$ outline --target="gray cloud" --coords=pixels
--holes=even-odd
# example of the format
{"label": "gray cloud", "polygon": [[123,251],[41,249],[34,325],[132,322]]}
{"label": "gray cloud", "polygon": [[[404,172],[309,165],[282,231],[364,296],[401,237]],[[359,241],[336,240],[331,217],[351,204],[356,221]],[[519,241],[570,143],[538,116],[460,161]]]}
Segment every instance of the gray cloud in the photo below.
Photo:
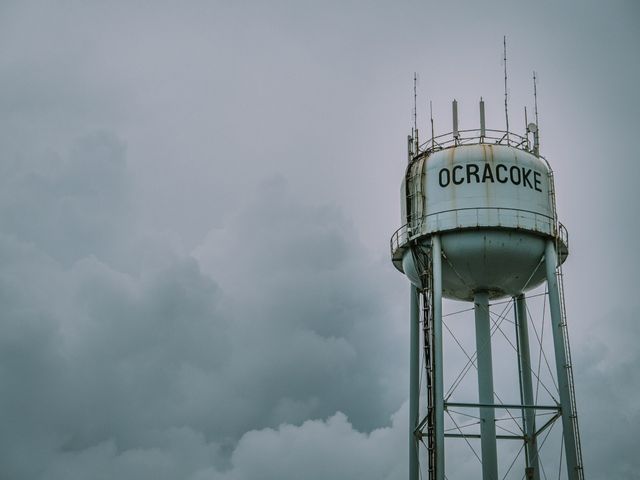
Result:
{"label": "gray cloud", "polygon": [[632,478],[635,474],[635,455],[633,451],[634,435],[632,426],[637,425],[640,420],[640,409],[636,402],[628,400],[635,397],[640,389],[640,379],[633,373],[640,360],[640,356],[633,344],[640,333],[638,323],[632,309],[624,305],[613,310],[605,317],[596,319],[589,325],[590,337],[575,354],[581,382],[577,384],[581,432],[586,444],[591,447],[593,438],[601,438],[604,434],[607,440],[601,443],[595,448],[590,448],[587,465],[591,467],[596,478],[605,478],[611,476],[617,478]]}
{"label": "gray cloud", "polygon": [[131,202],[125,160],[125,146],[111,134],[100,132],[80,138],[65,157],[54,154],[36,157],[31,165],[22,166],[18,162],[7,168],[1,182],[3,200],[1,204],[0,217],[5,232],[10,232],[24,241],[32,243],[56,259],[68,263],[88,255],[97,255],[110,261],[117,261],[116,252],[122,241],[117,234],[131,229]]}
{"label": "gray cloud", "polygon": [[[380,283],[363,275],[374,268],[363,252],[353,227],[336,207],[303,205],[291,196],[282,177],[263,184],[223,231],[214,230],[192,256],[175,256],[136,273],[119,270],[105,262],[109,257],[99,242],[80,240],[77,229],[86,229],[89,238],[114,243],[102,234],[120,230],[82,215],[69,217],[59,230],[76,248],[61,252],[53,234],[58,225],[37,224],[42,234],[13,228],[16,235],[3,237],[5,315],[3,344],[4,384],[12,392],[2,400],[4,417],[20,436],[5,435],[5,472],[15,478],[54,478],[86,475],[88,466],[103,465],[108,475],[139,478],[139,469],[146,465],[149,476],[162,467],[167,479],[188,474],[204,461],[224,470],[226,454],[249,429],[301,423],[309,418],[323,418],[345,410],[362,429],[373,429],[399,405],[404,384],[397,381],[402,362],[376,360],[376,354],[388,348],[387,316]],[[102,198],[122,198],[121,182],[110,182],[111,162],[122,162],[120,149],[107,149],[108,155],[76,168],[70,160],[53,183],[72,185],[79,174],[103,179],[103,185],[68,188],[80,211],[93,212]],[[181,442],[198,442],[202,455],[193,455],[193,465],[183,458]],[[59,210],[56,195],[49,199],[44,192],[45,216]],[[136,257],[138,244],[125,241],[124,258]],[[39,457],[35,462],[23,454],[38,444]],[[382,395],[378,394],[381,379],[396,387]],[[20,176],[10,187],[25,190]],[[221,277],[222,290],[212,278]],[[84,257],[83,248],[95,253]]]}
{"label": "gray cloud", "polygon": [[[420,72],[418,109],[423,133],[426,99],[433,98],[437,132],[447,129],[450,98],[459,98],[463,127],[474,125],[478,96],[486,97],[490,124],[502,126],[500,46],[502,33],[509,35],[512,122],[521,123],[519,107],[531,104],[529,72],[533,67],[541,74],[540,99],[543,148],[556,173],[560,214],[572,233],[572,253],[564,269],[588,478],[632,478],[639,464],[629,448],[637,421],[634,340],[639,336],[632,316],[635,287],[637,220],[628,210],[638,203],[638,165],[629,139],[637,129],[639,67],[632,61],[638,41],[637,8],[630,4],[531,5],[496,2],[490,8],[466,2],[437,7],[411,4],[278,2],[240,6],[226,2],[148,2],[68,2],[45,5],[37,2],[4,2],[0,7],[0,349],[0,476],[17,479],[130,478],[244,479],[317,477],[397,479],[406,477],[407,284],[388,262],[388,236],[399,224],[398,187],[404,168],[406,130],[410,120],[412,71]],[[459,475],[470,475],[476,460],[460,449]],[[498,361],[495,366],[508,384],[509,369]]]}
{"label": "gray cloud", "polygon": [[[402,445],[406,437],[406,410],[402,409],[395,417],[391,427],[377,429],[368,434],[355,431],[344,415],[338,413],[325,421],[308,421],[299,426],[284,425],[275,430],[269,429],[247,433],[240,441],[232,457],[232,468],[223,474],[211,478],[229,480],[252,478],[276,479],[285,478],[301,478],[320,479],[329,477],[339,479],[362,478],[378,478],[386,480],[404,478],[407,474]],[[284,461],[278,462],[273,459],[281,457]]]}

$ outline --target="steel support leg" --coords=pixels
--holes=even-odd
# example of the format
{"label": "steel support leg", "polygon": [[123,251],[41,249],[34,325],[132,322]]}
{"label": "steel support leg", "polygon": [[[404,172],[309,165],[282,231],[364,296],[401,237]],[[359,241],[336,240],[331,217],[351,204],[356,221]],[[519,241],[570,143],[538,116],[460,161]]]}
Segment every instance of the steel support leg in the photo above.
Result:
{"label": "steel support leg", "polygon": [[[494,401],[492,365],[491,343],[488,292],[476,292],[474,298],[476,341],[478,371],[479,403],[493,405]],[[480,407],[480,415],[481,449],[483,480],[498,480],[497,463],[496,428],[495,423],[495,409],[491,407]]]}
{"label": "steel support leg", "polygon": [[435,444],[435,476],[436,480],[445,480],[445,472],[444,399],[443,365],[442,316],[442,255],[440,238],[437,234],[432,237],[432,263],[433,285],[433,296],[434,362],[434,399]]}
{"label": "steel support leg", "polygon": [[419,366],[420,346],[419,323],[419,295],[417,287],[411,284],[410,289],[410,386],[409,409],[409,480],[419,480],[420,471],[419,473],[418,440],[416,433],[416,429],[419,423],[419,393],[420,370]]}
{"label": "steel support leg", "polygon": [[[520,369],[521,403],[524,405],[534,405],[534,400],[531,370],[530,353],[525,294],[520,294],[515,299],[517,344],[518,348],[518,360]],[[539,480],[539,463],[538,456],[535,420],[535,410],[530,408],[523,409],[523,417],[525,438],[525,451],[526,469],[525,471],[527,480]]]}
{"label": "steel support leg", "polygon": [[576,442],[574,426],[575,414],[572,407],[568,371],[569,366],[566,358],[564,328],[556,273],[557,263],[556,249],[552,240],[547,240],[545,251],[545,261],[551,319],[560,401],[562,412],[563,435],[568,476],[569,480],[576,480],[580,478],[579,467],[577,457]]}

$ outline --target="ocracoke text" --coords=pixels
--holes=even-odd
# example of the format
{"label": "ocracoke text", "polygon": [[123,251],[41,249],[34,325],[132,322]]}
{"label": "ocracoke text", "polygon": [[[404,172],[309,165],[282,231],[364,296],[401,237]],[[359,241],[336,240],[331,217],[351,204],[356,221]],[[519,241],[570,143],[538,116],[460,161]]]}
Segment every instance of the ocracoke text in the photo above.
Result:
{"label": "ocracoke text", "polygon": [[469,163],[465,165],[457,165],[451,168],[442,168],[439,172],[439,185],[444,188],[451,184],[458,185],[465,183],[484,183],[488,182],[495,183],[509,183],[542,192],[541,185],[541,173],[532,169],[514,165],[510,166],[502,164],[493,165],[488,163],[480,164]]}

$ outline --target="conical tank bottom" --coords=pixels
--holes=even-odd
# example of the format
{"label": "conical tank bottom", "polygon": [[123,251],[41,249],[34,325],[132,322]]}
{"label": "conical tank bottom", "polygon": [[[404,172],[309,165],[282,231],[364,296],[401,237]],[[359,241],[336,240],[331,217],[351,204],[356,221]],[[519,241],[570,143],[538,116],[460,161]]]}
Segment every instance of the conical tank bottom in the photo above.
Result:
{"label": "conical tank bottom", "polygon": [[[457,231],[440,234],[443,254],[442,265],[443,297],[472,302],[475,291],[486,291],[491,299],[513,296],[540,285],[546,277],[542,260],[545,247],[545,237],[530,232],[511,229],[478,229]],[[421,280],[416,267],[416,259],[420,265],[426,265],[425,259],[419,257],[424,254],[424,249],[412,252],[409,248],[404,255],[402,265],[405,273],[415,285],[421,287]]]}

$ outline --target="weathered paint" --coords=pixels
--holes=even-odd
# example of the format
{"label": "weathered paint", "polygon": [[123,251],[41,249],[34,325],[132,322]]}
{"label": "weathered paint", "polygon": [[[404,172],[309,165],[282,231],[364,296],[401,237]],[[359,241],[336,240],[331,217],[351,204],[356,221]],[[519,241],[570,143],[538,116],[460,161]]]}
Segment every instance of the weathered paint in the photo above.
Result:
{"label": "weathered paint", "polygon": [[491,299],[519,294],[542,283],[546,277],[541,265],[545,239],[556,237],[556,219],[552,194],[552,173],[544,160],[524,150],[505,145],[475,144],[454,147],[430,153],[414,160],[408,168],[404,181],[404,218],[407,223],[407,236],[394,254],[394,264],[409,277],[414,284],[419,285],[420,280],[413,257],[405,247],[410,240],[427,244],[431,236],[437,233],[441,236],[442,249],[446,259],[443,263],[443,295],[448,298],[470,301],[477,290],[486,291]]}
{"label": "weathered paint", "polygon": [[[426,160],[421,159],[413,163],[411,178],[422,180],[421,190],[425,193],[424,210],[413,231],[423,234],[483,226],[495,226],[530,230],[546,235],[552,235],[554,214],[552,201],[549,190],[550,172],[544,161],[528,152],[505,145],[476,144],[455,147],[432,153]],[[415,186],[409,185],[406,192],[415,191]],[[419,174],[416,169],[423,170]]]}

